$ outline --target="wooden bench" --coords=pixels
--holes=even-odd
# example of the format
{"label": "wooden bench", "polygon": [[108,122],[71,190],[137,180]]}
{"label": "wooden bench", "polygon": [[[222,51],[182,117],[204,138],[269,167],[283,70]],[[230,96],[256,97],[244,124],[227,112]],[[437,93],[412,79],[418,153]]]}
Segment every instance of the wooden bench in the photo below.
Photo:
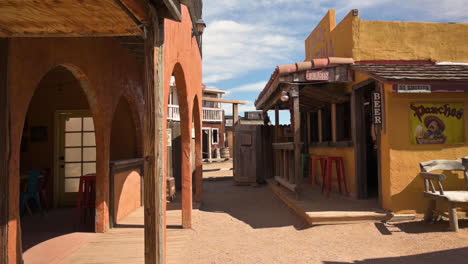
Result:
{"label": "wooden bench", "polygon": [[[443,174],[432,173],[430,172],[439,170],[444,171],[464,171],[465,182],[468,184],[468,158],[464,158],[457,160],[436,160],[420,163],[421,171],[421,175],[424,179],[424,196],[430,199],[430,204],[425,216],[425,220],[430,222],[433,218],[437,200],[448,202],[450,204],[449,209],[449,215],[450,229],[453,231],[458,232],[458,221],[456,208],[458,203],[468,203],[468,191],[459,190],[449,191],[444,190],[442,183],[448,177]],[[434,184],[435,181],[437,185],[437,190]]]}

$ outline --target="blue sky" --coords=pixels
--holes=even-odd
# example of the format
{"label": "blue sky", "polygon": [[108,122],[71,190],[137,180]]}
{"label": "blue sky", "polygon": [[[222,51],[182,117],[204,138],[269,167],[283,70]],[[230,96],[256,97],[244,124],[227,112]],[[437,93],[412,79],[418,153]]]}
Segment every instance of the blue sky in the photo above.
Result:
{"label": "blue sky", "polygon": [[[334,1],[330,0],[204,0],[203,17],[207,25],[203,38],[204,72],[204,81],[207,86],[230,91],[225,98],[249,101],[247,105],[240,107],[240,111],[255,110],[254,102],[258,94],[264,87],[276,65],[289,64],[304,60],[305,56],[304,42],[306,38],[329,9],[337,9],[337,23],[352,9],[359,9],[361,19],[372,20],[418,21],[431,22],[460,22],[468,23],[468,0],[338,0]],[[281,114],[281,123],[288,123],[288,115]],[[226,107],[227,114],[231,113],[230,107]]]}

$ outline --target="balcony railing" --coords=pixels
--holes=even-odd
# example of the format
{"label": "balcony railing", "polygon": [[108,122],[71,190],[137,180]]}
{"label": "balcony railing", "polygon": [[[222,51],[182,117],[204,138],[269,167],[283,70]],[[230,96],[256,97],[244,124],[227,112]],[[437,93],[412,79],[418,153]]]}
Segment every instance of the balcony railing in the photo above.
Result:
{"label": "balcony railing", "polygon": [[[223,109],[217,108],[209,108],[205,107],[202,111],[203,113],[203,117],[202,121],[205,122],[222,122],[223,120]],[[177,105],[168,105],[168,120],[176,121],[180,121],[180,117],[179,106]]]}

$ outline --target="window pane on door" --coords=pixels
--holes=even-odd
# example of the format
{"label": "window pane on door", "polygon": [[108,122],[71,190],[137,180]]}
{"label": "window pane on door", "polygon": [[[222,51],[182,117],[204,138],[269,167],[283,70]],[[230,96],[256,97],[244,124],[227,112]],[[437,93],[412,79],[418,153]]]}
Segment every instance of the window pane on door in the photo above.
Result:
{"label": "window pane on door", "polygon": [[65,166],[65,178],[74,177],[80,177],[82,174],[82,164],[80,163],[66,163]]}
{"label": "window pane on door", "polygon": [[64,185],[65,192],[69,193],[74,192],[78,192],[79,182],[79,178],[66,178],[65,181],[65,187]]}
{"label": "window pane on door", "polygon": [[93,132],[92,132],[83,133],[83,146],[94,146],[96,145],[95,138],[95,133]]}
{"label": "window pane on door", "polygon": [[66,148],[65,151],[65,162],[79,162],[82,160],[81,155],[81,148]]}
{"label": "window pane on door", "polygon": [[82,142],[82,134],[80,133],[66,133],[65,136],[65,147],[80,146],[81,146]]}
{"label": "window pane on door", "polygon": [[96,173],[96,163],[94,162],[92,163],[84,163],[83,166],[83,175],[89,174],[92,173]]}
{"label": "window pane on door", "polygon": [[88,118],[84,118],[83,123],[83,131],[94,131],[94,127],[93,118],[91,117],[86,117]]}
{"label": "window pane on door", "polygon": [[89,147],[91,148],[85,147],[87,148],[83,148],[83,161],[96,161],[96,148],[94,147]]}
{"label": "window pane on door", "polygon": [[65,130],[66,132],[77,131],[82,131],[82,118],[67,118],[69,119],[65,121]]}

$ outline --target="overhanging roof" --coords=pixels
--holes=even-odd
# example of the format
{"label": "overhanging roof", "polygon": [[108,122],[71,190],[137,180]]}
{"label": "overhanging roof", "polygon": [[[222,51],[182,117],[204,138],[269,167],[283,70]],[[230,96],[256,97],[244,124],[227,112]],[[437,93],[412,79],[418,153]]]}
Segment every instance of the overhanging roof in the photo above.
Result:
{"label": "overhanging roof", "polygon": [[[149,13],[150,7],[149,1],[158,11],[158,17],[181,21],[181,0],[150,1],[146,0],[92,0],[88,1],[68,0],[43,0],[39,1],[31,0],[14,1],[10,0],[0,0],[0,37],[68,37],[91,36],[139,36],[143,35],[142,25],[150,23]],[[201,10],[201,0],[187,1],[191,10]],[[201,11],[197,11],[192,15],[201,17]]]}
{"label": "overhanging roof", "polygon": [[[280,91],[282,84],[293,84],[308,85],[332,82],[340,82],[349,80],[348,67],[355,62],[352,58],[346,58],[330,57],[328,58],[315,59],[311,61],[299,62],[294,64],[277,66],[265,87],[259,95],[255,103],[256,108],[259,110],[267,110],[279,100]],[[307,72],[313,70],[323,70],[331,73],[330,79],[326,81],[308,81],[305,76]]]}
{"label": "overhanging roof", "polygon": [[352,66],[352,69],[370,76],[378,80],[389,82],[468,82],[468,65],[446,64],[431,64],[419,65],[375,64],[359,64]]}

